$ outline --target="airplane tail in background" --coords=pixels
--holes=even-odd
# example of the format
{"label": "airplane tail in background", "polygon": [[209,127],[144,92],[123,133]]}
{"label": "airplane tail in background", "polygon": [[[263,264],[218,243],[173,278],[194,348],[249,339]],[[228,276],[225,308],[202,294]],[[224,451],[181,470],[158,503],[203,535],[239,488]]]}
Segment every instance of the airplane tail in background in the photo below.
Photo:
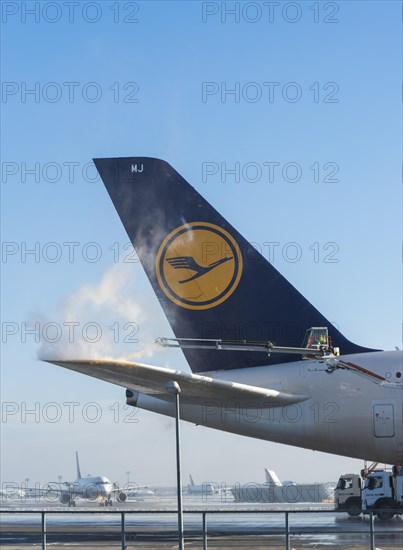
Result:
{"label": "airplane tail in background", "polygon": [[[150,157],[93,159],[98,171],[177,338],[271,341],[280,346],[300,347],[307,329],[311,327],[328,327],[333,346],[339,346],[342,355],[373,351],[350,342],[305,298],[190,185],[165,161]],[[254,351],[250,352],[184,349],[185,356],[193,372],[202,372],[225,369],[233,369],[295,361],[295,355],[271,356]]]}
{"label": "airplane tail in background", "polygon": [[190,482],[190,486],[193,487],[194,487],[195,483],[194,485],[194,481],[191,474],[189,474]]}
{"label": "airplane tail in background", "polygon": [[77,475],[77,479],[81,479],[82,476],[81,475],[79,462],[78,451],[76,451],[76,461]]}
{"label": "airplane tail in background", "polygon": [[279,479],[276,473],[272,470],[265,468],[265,479],[266,477],[265,483],[269,485],[282,486],[282,484]]}

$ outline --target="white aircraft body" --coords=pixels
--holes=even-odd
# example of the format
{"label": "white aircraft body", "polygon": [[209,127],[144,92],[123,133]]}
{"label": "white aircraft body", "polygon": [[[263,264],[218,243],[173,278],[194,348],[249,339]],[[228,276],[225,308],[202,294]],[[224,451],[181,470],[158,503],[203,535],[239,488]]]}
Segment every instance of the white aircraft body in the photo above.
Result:
{"label": "white aircraft body", "polygon": [[276,473],[273,470],[265,468],[265,480],[264,484],[267,485],[280,487],[282,484]]}
{"label": "white aircraft body", "polygon": [[[81,475],[78,454],[76,451],[77,479],[71,482],[59,482],[49,483],[48,486],[51,491],[59,493],[59,498],[61,503],[71,506],[75,506],[77,498],[85,499],[93,501],[98,501],[101,506],[112,506],[112,496],[116,494],[116,499],[121,502],[125,501],[127,497],[126,493],[116,488],[105,476],[92,476],[82,477]],[[55,484],[60,488],[54,488]]]}
{"label": "white aircraft body", "polygon": [[257,483],[248,483],[243,486],[238,484],[231,488],[231,492],[236,502],[242,502],[255,503],[259,502],[282,503],[292,504],[297,503],[318,503],[333,499],[334,484],[330,483],[298,483],[291,481],[287,481],[281,482],[276,473],[272,470],[265,468],[265,482],[261,484]]}
{"label": "white aircraft body", "polygon": [[155,492],[151,489],[144,488],[140,489],[140,488],[136,490],[132,490],[126,494],[128,495],[126,496],[133,498],[143,498],[148,497],[155,496]]}
{"label": "white aircraft body", "polygon": [[218,494],[219,492],[218,488],[214,484],[210,483],[195,484],[193,478],[189,474],[190,482],[187,487],[188,494],[200,494],[204,496],[209,495]]}
{"label": "white aircraft body", "polygon": [[[221,430],[269,441],[355,458],[393,464],[403,464],[402,352],[371,349],[354,344],[342,334],[268,262],[193,188],[167,162],[150,158],[120,158],[116,159],[94,159],[97,168],[177,339],[174,344],[182,348],[193,374],[139,363],[109,360],[51,359],[55,364],[126,388],[127,404],[168,416],[175,416],[175,402],[165,386],[175,380],[180,386],[180,413],[183,420]],[[320,340],[311,341],[316,334],[314,327],[319,327]],[[301,348],[303,337],[307,329],[309,336]],[[328,292],[324,282],[322,292]]]}
{"label": "white aircraft body", "polygon": [[4,483],[0,492],[0,497],[1,501],[5,501],[8,499],[23,499],[26,495],[26,494],[25,490],[18,486],[17,484],[13,483]]}

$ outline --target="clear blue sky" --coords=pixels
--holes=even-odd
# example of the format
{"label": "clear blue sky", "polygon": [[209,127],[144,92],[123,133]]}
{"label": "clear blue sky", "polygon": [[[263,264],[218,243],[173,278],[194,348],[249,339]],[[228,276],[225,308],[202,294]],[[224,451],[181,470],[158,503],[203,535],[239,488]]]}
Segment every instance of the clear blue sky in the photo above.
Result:
{"label": "clear blue sky", "polygon": [[[139,263],[115,265],[116,251],[123,260],[127,238],[100,181],[93,181],[92,157],[150,155],[167,160],[238,229],[268,255],[268,242],[277,243],[272,263],[350,339],[364,345],[390,350],[401,342],[401,2],[302,2],[269,7],[267,3],[201,2],[110,2],[106,0],[89,9],[83,1],[73,14],[61,1],[59,10],[41,7],[36,15],[24,13],[23,3],[3,1],[2,190],[2,399],[12,412],[1,425],[3,481],[47,480],[61,474],[67,479],[74,475],[74,450],[80,450],[83,470],[124,481],[127,469],[138,482],[173,483],[175,478],[172,420],[139,411],[136,423],[122,422],[124,390],[37,361],[36,336],[24,335],[25,323],[44,325],[66,321],[103,323],[103,344],[111,354],[141,353],[154,338],[170,331]],[[334,480],[343,470],[362,466],[357,462],[189,426],[184,427],[183,467],[198,479],[225,482],[260,480],[265,466],[275,469],[281,479]],[[139,325],[138,344],[112,343],[110,325],[131,321]],[[145,362],[187,369],[181,354],[166,353],[143,357]],[[101,420],[90,423],[86,403],[100,403]],[[296,460],[308,461],[313,467],[292,476],[289,469]],[[73,422],[69,422],[67,402],[77,402]],[[220,11],[221,6],[240,8],[236,16]],[[224,172],[224,168],[240,170],[240,180]],[[24,412],[37,407],[39,418]],[[275,167],[271,182],[267,166]],[[35,248],[39,257],[24,251]],[[62,413],[58,422],[49,419]],[[164,466],[156,466],[164,455]],[[207,168],[218,173],[206,175]]]}

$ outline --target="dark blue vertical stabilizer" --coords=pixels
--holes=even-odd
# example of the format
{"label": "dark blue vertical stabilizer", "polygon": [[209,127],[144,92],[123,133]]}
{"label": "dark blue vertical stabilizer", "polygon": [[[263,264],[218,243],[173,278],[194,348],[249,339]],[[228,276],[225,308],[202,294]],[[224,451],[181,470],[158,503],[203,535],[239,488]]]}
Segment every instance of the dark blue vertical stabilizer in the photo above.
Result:
{"label": "dark blue vertical stabilizer", "polygon": [[[228,223],[212,206],[167,163],[159,159],[137,157],[133,158],[94,159],[95,163],[115,207],[176,336],[180,338],[218,338],[234,340],[269,340],[284,346],[301,346],[306,329],[315,326],[327,326],[334,346],[339,346],[343,354],[373,351],[354,344],[347,339]],[[282,355],[268,358],[264,353],[184,349],[184,353],[193,372],[241,368],[296,360],[294,356]]]}

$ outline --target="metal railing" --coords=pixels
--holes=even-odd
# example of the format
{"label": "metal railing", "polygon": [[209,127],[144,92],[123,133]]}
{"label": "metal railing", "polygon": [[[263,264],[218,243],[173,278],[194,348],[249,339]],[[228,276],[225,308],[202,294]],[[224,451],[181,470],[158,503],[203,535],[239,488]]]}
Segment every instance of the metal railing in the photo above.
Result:
{"label": "metal railing", "polygon": [[[323,527],[323,532],[317,526],[314,530],[310,531],[304,527],[303,529],[293,530],[290,525],[290,515],[305,514],[339,513],[335,510],[273,510],[249,509],[231,509],[225,510],[219,509],[194,509],[184,510],[183,514],[202,515],[202,534],[203,550],[208,550],[208,539],[207,516],[231,514],[249,514],[284,515],[284,531],[272,533],[268,528],[267,532],[259,532],[260,536],[278,535],[285,536],[285,550],[290,550],[290,537],[302,534],[340,534],[340,529],[331,529]],[[28,514],[33,515],[37,514],[41,516],[41,536],[42,550],[47,550],[47,515],[81,514],[97,515],[95,514],[120,515],[120,546],[122,550],[127,550],[126,538],[127,540],[126,518],[130,515],[167,514],[174,515],[177,511],[164,509],[146,510],[120,510],[114,509],[110,510],[100,509],[67,509],[63,510],[57,509],[0,509],[0,514]],[[367,530],[343,530],[341,534],[369,535],[369,550],[375,550],[375,525],[374,521],[376,514],[375,510],[368,513],[369,518]],[[387,530],[376,529],[376,535],[391,533]],[[397,514],[402,512],[397,510],[390,510]]]}

